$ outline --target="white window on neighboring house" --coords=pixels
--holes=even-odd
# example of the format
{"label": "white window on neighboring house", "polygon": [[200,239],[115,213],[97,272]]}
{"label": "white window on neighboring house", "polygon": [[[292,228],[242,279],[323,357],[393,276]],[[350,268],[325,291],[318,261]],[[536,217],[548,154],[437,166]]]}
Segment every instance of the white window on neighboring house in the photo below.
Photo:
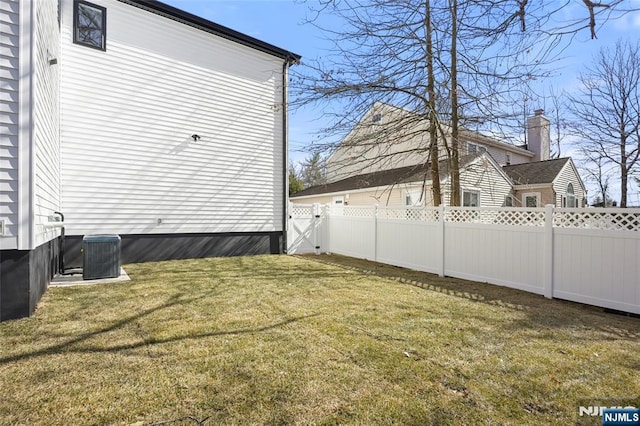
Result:
{"label": "white window on neighboring house", "polygon": [[478,145],[470,143],[468,143],[468,154],[475,153],[478,151]]}
{"label": "white window on neighboring house", "polygon": [[572,208],[577,207],[576,199],[573,186],[570,182],[567,187],[566,204],[567,207]]}
{"label": "white window on neighboring house", "polygon": [[540,193],[525,193],[522,197],[522,203],[523,207],[533,208],[541,206],[540,205]]}
{"label": "white window on neighboring house", "polygon": [[513,196],[509,195],[508,194],[505,198],[504,205],[506,207],[513,207],[515,203],[514,202]]}
{"label": "white window on neighboring house", "polygon": [[421,189],[415,189],[413,190],[405,190],[403,196],[403,206],[406,207],[422,206],[424,201],[423,193]]}
{"label": "white window on neighboring house", "polygon": [[480,191],[474,190],[463,190],[462,199],[462,206],[469,207],[480,207]]}

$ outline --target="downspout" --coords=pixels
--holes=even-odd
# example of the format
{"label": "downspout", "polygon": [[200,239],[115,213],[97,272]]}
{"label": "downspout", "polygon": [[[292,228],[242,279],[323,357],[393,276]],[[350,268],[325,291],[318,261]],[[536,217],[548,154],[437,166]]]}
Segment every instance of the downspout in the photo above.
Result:
{"label": "downspout", "polygon": [[288,122],[288,70],[290,65],[296,64],[300,63],[301,56],[290,53],[284,59],[282,74],[282,133],[283,165],[283,202],[282,207],[283,211],[282,222],[282,239],[282,253],[287,254],[288,250],[287,244],[288,210]]}
{"label": "downspout", "polygon": [[282,81],[282,126],[283,124],[282,135],[283,163],[283,198],[282,237],[282,252],[287,255],[288,249],[287,244],[288,211],[288,124],[287,120],[288,110],[288,69],[291,58],[286,58],[283,64]]}

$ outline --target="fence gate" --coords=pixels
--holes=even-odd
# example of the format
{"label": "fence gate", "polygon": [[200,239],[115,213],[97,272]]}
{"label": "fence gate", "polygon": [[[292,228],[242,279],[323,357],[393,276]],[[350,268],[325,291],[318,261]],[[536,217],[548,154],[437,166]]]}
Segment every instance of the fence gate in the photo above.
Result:
{"label": "fence gate", "polygon": [[320,253],[320,242],[321,234],[320,226],[322,221],[320,205],[306,205],[289,203],[289,215],[287,239],[288,254]]}

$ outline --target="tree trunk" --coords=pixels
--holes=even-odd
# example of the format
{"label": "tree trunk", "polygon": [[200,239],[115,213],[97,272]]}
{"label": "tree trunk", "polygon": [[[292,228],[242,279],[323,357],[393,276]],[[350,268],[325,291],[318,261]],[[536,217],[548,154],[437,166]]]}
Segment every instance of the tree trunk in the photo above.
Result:
{"label": "tree trunk", "polygon": [[620,148],[621,152],[621,160],[620,164],[621,178],[621,193],[620,208],[626,208],[627,206],[628,176],[627,158],[626,149],[626,139],[623,134],[621,138]]}
{"label": "tree trunk", "polygon": [[430,0],[426,0],[425,7],[426,54],[428,75],[428,101],[429,123],[430,152],[432,192],[433,205],[436,206],[442,205],[439,166],[439,155],[436,123],[437,117],[435,109],[436,100],[435,97],[435,81],[433,61],[433,47],[432,38],[431,15]]}
{"label": "tree trunk", "polygon": [[451,0],[451,22],[452,26],[451,33],[451,110],[452,114],[451,127],[451,152],[449,160],[450,170],[449,170],[451,179],[450,202],[450,206],[459,206],[461,203],[460,184],[459,161],[459,144],[458,140],[459,134],[458,102],[457,53],[458,26],[457,23],[458,14],[457,10],[458,6],[458,0]]}

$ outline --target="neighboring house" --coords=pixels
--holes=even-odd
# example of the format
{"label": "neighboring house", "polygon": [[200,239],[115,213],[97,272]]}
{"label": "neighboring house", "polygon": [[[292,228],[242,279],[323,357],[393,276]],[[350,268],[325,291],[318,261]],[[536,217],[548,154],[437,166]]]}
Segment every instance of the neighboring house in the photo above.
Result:
{"label": "neighboring house", "polygon": [[553,159],[544,161],[505,166],[503,168],[514,184],[515,194],[514,192],[515,204],[527,207],[534,207],[552,204],[558,207],[583,207],[586,200],[586,190],[582,181],[571,158],[565,158]]}
{"label": "neighboring house", "polygon": [[[326,164],[328,183],[303,190],[290,197],[293,203],[331,203],[335,204],[399,206],[433,205],[431,191],[431,178],[429,166],[425,160],[428,156],[428,124],[425,119],[405,110],[376,103],[328,159]],[[542,206],[549,203],[558,206],[584,206],[586,195],[585,187],[571,158],[549,159],[550,140],[549,121],[540,110],[527,120],[527,146],[516,146],[464,129],[461,133],[460,179],[461,183],[461,205],[489,207],[514,206]],[[450,178],[444,152],[439,152],[439,165],[443,203],[449,205],[450,189]],[[379,139],[368,137],[367,132],[375,132]]]}
{"label": "neighboring house", "polygon": [[[291,196],[291,201],[298,203],[313,203],[347,205],[368,205],[377,204],[385,206],[428,206],[433,205],[431,189],[430,170],[427,165],[420,164],[393,169],[376,171],[309,188]],[[512,190],[512,182],[492,157],[485,152],[466,155],[461,158],[461,185],[463,189],[463,197],[466,204],[476,206],[504,206],[506,194],[510,194]],[[441,188],[445,204],[449,204],[450,184],[447,162],[441,159],[439,167],[441,178]]]}
{"label": "neighboring house", "polygon": [[64,254],[67,266],[81,266],[80,247],[83,235],[105,233],[122,235],[122,262],[281,252],[286,225],[287,103],[288,67],[301,59],[298,55],[156,1],[128,0],[62,0],[58,1],[0,0],[0,287],[0,320],[30,315],[59,265],[61,228],[55,221],[63,212],[66,236]]}

